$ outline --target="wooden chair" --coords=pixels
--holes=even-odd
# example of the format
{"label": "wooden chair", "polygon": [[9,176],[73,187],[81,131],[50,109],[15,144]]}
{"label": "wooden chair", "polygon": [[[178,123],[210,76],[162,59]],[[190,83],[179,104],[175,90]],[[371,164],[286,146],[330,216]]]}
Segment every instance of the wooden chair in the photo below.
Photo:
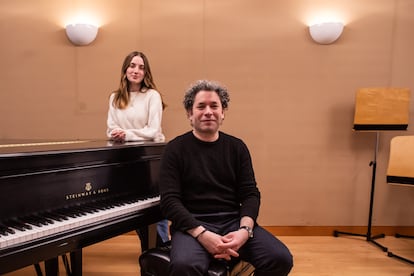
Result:
{"label": "wooden chair", "polygon": [[[414,136],[397,136],[392,138],[390,146],[390,153],[387,172],[387,183],[393,184],[404,185],[412,186],[414,189]],[[401,256],[395,254],[388,250],[388,256],[397,258],[412,264],[414,264],[414,261]],[[404,235],[397,233],[394,235],[399,238],[409,238],[413,240],[414,236]]]}

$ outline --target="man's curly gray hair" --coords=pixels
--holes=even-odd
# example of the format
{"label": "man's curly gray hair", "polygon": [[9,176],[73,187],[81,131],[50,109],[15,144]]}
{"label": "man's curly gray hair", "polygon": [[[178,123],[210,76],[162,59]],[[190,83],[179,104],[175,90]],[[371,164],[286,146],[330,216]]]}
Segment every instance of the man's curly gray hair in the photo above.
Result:
{"label": "man's curly gray hair", "polygon": [[201,91],[213,91],[217,93],[220,99],[222,106],[223,109],[227,109],[230,99],[228,92],[226,87],[223,86],[217,82],[208,80],[199,80],[192,85],[191,85],[189,89],[185,92],[185,94],[183,102],[185,110],[188,111],[192,110],[193,105],[196,94]]}

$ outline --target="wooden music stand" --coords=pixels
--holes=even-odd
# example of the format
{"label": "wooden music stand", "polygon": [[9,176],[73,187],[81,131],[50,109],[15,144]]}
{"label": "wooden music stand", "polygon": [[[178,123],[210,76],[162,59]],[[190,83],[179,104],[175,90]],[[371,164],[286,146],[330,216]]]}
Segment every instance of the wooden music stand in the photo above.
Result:
{"label": "wooden music stand", "polygon": [[380,131],[385,131],[406,130],[408,126],[410,90],[406,88],[362,88],[357,91],[356,100],[354,120],[354,131],[376,131],[376,141],[374,154],[374,158],[369,164],[372,168],[372,174],[371,187],[367,233],[364,234],[345,232],[334,230],[333,236],[338,237],[340,234],[347,235],[366,237],[366,241],[371,242],[382,249],[385,253],[389,249],[375,241],[375,239],[386,237],[383,233],[373,237],[371,232],[375,185],[376,170],[379,141],[379,135]]}
{"label": "wooden music stand", "polygon": [[363,88],[357,91],[354,121],[354,130],[359,131],[379,131],[402,130],[406,130],[408,126],[409,116],[409,112],[410,90],[407,88]]}
{"label": "wooden music stand", "polygon": [[[392,139],[390,145],[390,155],[388,164],[387,175],[387,183],[393,184],[404,185],[412,186],[414,189],[414,136],[397,136]],[[389,251],[388,256],[397,258],[412,264],[414,264],[414,261],[393,253]],[[398,237],[414,239],[414,236],[404,235],[397,233],[396,232],[395,237],[400,238]]]}

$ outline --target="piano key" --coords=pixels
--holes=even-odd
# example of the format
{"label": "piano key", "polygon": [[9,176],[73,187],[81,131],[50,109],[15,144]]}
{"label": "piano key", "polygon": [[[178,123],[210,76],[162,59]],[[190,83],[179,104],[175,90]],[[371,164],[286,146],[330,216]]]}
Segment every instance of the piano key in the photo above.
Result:
{"label": "piano key", "polygon": [[32,225],[30,230],[24,227],[17,228],[12,227],[12,230],[16,233],[5,236],[2,236],[2,240],[0,240],[0,249],[29,241],[65,231],[72,230],[77,228],[86,226],[90,224],[110,219],[142,210],[150,207],[159,203],[160,197],[156,196],[157,197],[150,198],[143,200],[137,200],[131,203],[125,204],[119,207],[115,207],[108,209],[100,210],[97,212],[86,214],[82,216],[77,216],[68,220],[56,221],[52,224],[38,226]]}
{"label": "piano key", "polygon": [[9,246],[20,243],[24,243],[25,241],[31,237],[31,236],[29,233],[29,231],[22,230],[14,228],[15,232],[13,235],[9,235],[4,237],[4,241],[6,244],[6,246]]}
{"label": "piano key", "polygon": [[6,220],[5,225],[9,227],[9,228],[13,228],[18,230],[23,231],[27,229],[30,229],[30,226],[18,220],[14,219],[11,220],[7,221]]}
{"label": "piano key", "polygon": [[42,225],[46,225],[50,223],[54,223],[51,221],[47,220],[47,218],[38,216],[36,215],[28,215],[30,216],[26,216],[20,219],[22,220],[22,221],[28,224],[34,225],[39,227]]}
{"label": "piano key", "polygon": [[54,210],[53,213],[57,215],[66,219],[66,220],[71,218],[72,217],[76,217],[76,216],[70,213],[68,213],[67,209],[66,211],[62,209],[58,209],[60,210]]}
{"label": "piano key", "polygon": [[33,220],[25,219],[25,222],[31,225],[39,227],[43,225],[47,225],[46,224],[36,220]]}
{"label": "piano key", "polygon": [[8,227],[2,223],[0,223],[0,236],[3,235],[13,234],[15,231],[9,227]]}
{"label": "piano key", "polygon": [[57,221],[67,220],[68,219],[67,217],[54,212],[49,212],[42,214],[42,215],[51,219]]}

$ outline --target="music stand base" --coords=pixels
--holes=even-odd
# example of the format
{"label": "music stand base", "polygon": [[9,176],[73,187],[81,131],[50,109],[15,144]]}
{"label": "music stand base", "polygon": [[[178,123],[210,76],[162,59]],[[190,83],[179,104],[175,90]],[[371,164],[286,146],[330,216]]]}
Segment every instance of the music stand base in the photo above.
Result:
{"label": "music stand base", "polygon": [[365,237],[367,242],[371,242],[372,243],[381,249],[382,251],[387,252],[388,250],[388,248],[375,241],[375,239],[382,238],[386,237],[385,236],[385,234],[380,234],[373,236],[367,234],[363,234],[347,232],[340,231],[334,230],[333,235],[334,237],[338,237],[340,235],[347,235],[354,236]]}
{"label": "music stand base", "polygon": [[414,261],[409,259],[395,254],[391,252],[387,252],[389,253],[387,254],[389,257],[393,257],[403,261],[407,262],[411,264],[414,264]]}
{"label": "music stand base", "polygon": [[397,233],[395,235],[396,238],[407,238],[414,239],[414,236],[409,235],[405,235]]}
{"label": "music stand base", "polygon": [[[387,254],[389,257],[393,257],[408,263],[413,264],[414,264],[414,261],[407,258],[403,257],[399,255],[397,255],[391,252],[387,252],[389,253]],[[414,236],[409,235],[405,235],[397,233],[395,235],[396,238],[405,238],[414,239]],[[414,276],[414,273],[411,275]]]}

